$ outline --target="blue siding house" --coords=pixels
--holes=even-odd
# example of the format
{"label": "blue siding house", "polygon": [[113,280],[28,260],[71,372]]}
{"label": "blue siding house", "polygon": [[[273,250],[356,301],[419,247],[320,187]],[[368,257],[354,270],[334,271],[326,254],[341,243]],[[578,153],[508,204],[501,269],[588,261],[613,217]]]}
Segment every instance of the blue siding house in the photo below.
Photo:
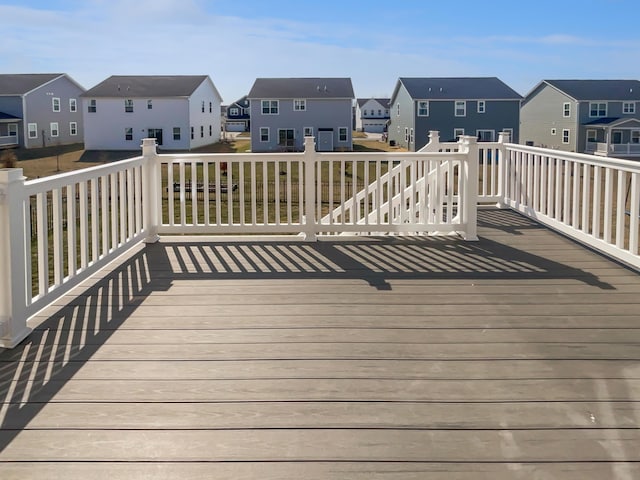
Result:
{"label": "blue siding house", "polygon": [[352,151],[352,117],[354,94],[351,79],[347,78],[257,78],[249,93],[251,125],[251,151],[256,152],[299,151],[303,150],[304,136],[314,136],[316,140],[316,150],[321,151]]}
{"label": "blue siding house", "polygon": [[390,101],[389,141],[406,148],[410,151],[417,151],[428,142],[428,131],[439,130],[442,141],[454,141],[461,135],[476,135],[479,141],[495,141],[499,132],[506,131],[510,133],[512,141],[517,141],[519,134],[519,113],[521,96],[495,76],[481,78],[399,78]]}

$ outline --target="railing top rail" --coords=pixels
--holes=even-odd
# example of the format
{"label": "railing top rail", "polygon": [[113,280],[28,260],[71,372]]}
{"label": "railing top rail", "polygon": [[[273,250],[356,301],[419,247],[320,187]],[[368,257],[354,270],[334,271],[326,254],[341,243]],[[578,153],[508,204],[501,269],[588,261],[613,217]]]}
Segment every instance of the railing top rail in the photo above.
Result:
{"label": "railing top rail", "polygon": [[517,144],[506,144],[506,150],[526,152],[548,157],[556,157],[578,162],[589,165],[610,168],[614,168],[631,172],[640,173],[640,162],[637,161],[606,157],[597,157],[587,154],[568,152],[560,150],[553,150],[546,148],[535,147]]}

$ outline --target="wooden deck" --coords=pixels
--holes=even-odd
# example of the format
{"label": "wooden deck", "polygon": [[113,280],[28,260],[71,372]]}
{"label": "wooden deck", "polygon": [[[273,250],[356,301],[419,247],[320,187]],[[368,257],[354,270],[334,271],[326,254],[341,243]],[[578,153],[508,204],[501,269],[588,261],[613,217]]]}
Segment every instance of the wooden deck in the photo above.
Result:
{"label": "wooden deck", "polygon": [[17,479],[323,479],[476,479],[640,479],[640,276],[516,214],[504,211],[480,212],[480,242],[430,238],[392,238],[327,242],[161,243],[137,249],[128,258],[106,270],[88,286],[43,312],[31,337],[15,350],[0,350],[0,479]]}

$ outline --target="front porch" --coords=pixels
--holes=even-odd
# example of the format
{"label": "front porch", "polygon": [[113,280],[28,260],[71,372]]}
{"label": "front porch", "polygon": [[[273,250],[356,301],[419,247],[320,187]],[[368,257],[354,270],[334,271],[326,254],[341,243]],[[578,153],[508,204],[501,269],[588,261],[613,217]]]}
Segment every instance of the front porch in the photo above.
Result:
{"label": "front porch", "polygon": [[584,124],[587,138],[585,152],[600,156],[624,158],[631,158],[640,157],[640,120],[635,118],[624,118],[606,117]]}
{"label": "front porch", "polygon": [[512,211],[490,209],[479,211],[477,243],[449,237],[371,237],[358,240],[331,239],[313,243],[285,240],[199,241],[193,237],[138,246],[32,319],[33,334],[13,350],[0,350],[0,467],[3,480],[26,479],[214,478],[219,479],[481,479],[630,479],[640,477],[640,369],[638,365],[640,279],[637,274]]}

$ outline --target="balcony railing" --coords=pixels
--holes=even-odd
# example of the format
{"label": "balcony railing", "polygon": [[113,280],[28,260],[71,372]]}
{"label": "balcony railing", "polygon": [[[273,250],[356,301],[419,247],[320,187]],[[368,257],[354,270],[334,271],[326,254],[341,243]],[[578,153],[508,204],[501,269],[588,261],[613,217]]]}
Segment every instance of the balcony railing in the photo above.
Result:
{"label": "balcony railing", "polygon": [[17,135],[10,135],[8,136],[0,136],[0,146],[4,147],[9,146],[17,146],[18,144],[18,139]]}
{"label": "balcony railing", "polygon": [[429,145],[416,153],[316,153],[312,137],[306,139],[305,152],[272,154],[157,154],[153,138],[144,140],[142,156],[115,163],[26,182],[20,169],[0,169],[0,221],[4,227],[0,232],[0,346],[13,347],[28,334],[27,319],[141,241],[155,242],[160,235],[291,234],[312,242],[322,235],[353,234],[457,234],[468,240],[476,240],[476,216],[479,203],[512,208],[639,269],[640,167],[638,163],[506,143],[506,134],[495,143],[477,143],[474,137],[462,137],[458,143],[440,144],[437,132],[431,132]]}
{"label": "balcony railing", "polygon": [[616,156],[625,157],[640,156],[640,144],[636,143],[614,144],[609,144],[602,142],[596,142],[588,141],[586,145],[586,151],[601,156]]}

